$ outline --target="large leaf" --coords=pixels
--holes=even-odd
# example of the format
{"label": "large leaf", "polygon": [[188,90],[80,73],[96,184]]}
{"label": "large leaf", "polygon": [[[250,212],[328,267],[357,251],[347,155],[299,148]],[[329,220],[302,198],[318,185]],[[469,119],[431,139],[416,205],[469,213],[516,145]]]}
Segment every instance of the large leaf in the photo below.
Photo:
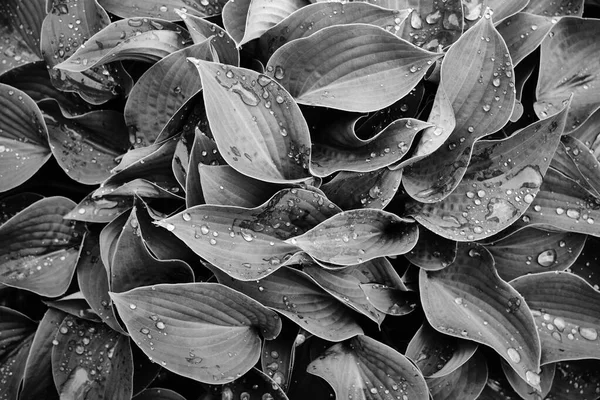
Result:
{"label": "large leaf", "polygon": [[511,281],[511,285],[525,297],[534,314],[536,324],[538,328],[542,347],[541,363],[546,364],[559,361],[592,358],[600,359],[600,339],[598,335],[600,331],[600,293],[582,279],[572,274],[565,272],[559,273],[548,272],[523,276]]}
{"label": "large leaf", "polygon": [[52,351],[52,369],[55,383],[61,399],[75,399],[85,395],[98,398],[130,398],[132,391],[132,381],[133,367],[130,343],[128,338],[114,331],[104,324],[91,322],[76,318],[69,315],[60,323]]}
{"label": "large leaf", "polygon": [[266,69],[267,74],[278,80],[300,104],[323,106],[343,110],[360,112],[373,111],[390,105],[410,92],[426,73],[429,66],[442,55],[422,50],[399,38],[384,29],[369,24],[346,24],[324,28],[310,36],[292,41],[279,48],[270,58]]}
{"label": "large leaf", "polygon": [[132,131],[146,143],[154,142],[158,134],[181,106],[202,88],[200,80],[195,67],[187,61],[187,57],[193,57],[205,60],[212,60],[210,41],[205,41],[172,53],[159,61],[147,70],[137,82],[130,93],[125,106],[124,114],[127,125]]}
{"label": "large leaf", "polygon": [[209,122],[221,155],[234,168],[240,172],[253,178],[276,183],[304,180],[309,177],[308,168],[310,153],[310,137],[307,125],[298,106],[285,89],[278,83],[269,77],[250,70],[192,59],[197,68],[202,79],[204,98]]}
{"label": "large leaf", "polygon": [[446,238],[457,241],[468,241],[486,238],[504,229],[521,217],[535,200],[560,139],[564,126],[568,108],[564,108],[561,112],[545,120],[534,123],[506,139],[498,141],[479,141],[474,146],[471,162],[457,188],[440,202],[432,204],[415,203],[409,207],[408,214],[414,216],[416,220],[430,230]]}
{"label": "large leaf", "polygon": [[288,267],[283,267],[267,277],[256,282],[243,282],[232,278],[219,271],[214,272],[221,283],[247,294],[267,307],[276,310],[310,333],[329,341],[342,341],[364,332],[355,320],[356,314],[320,287],[305,273]]}
{"label": "large leaf", "polygon": [[349,265],[358,264],[378,257],[405,254],[414,247],[418,239],[418,230],[416,225],[391,213],[375,209],[345,211],[335,215],[311,229],[305,233],[289,239],[285,242],[296,245],[316,259],[326,262],[342,265]]}
{"label": "large leaf", "polygon": [[274,339],[281,331],[281,321],[278,315],[251,298],[243,294],[219,284],[209,283],[191,283],[189,284],[163,284],[150,287],[140,287],[121,294],[111,293],[112,298],[132,338],[148,357],[172,372],[206,383],[229,383],[249,370],[260,358],[261,344],[259,333],[266,339]]}
{"label": "large leaf", "polygon": [[456,260],[448,267],[440,271],[420,271],[419,282],[422,305],[428,320],[435,329],[443,333],[475,341],[490,346],[502,357],[507,360],[516,372],[533,387],[539,388],[540,343],[534,319],[528,306],[521,295],[513,288],[499,277],[494,269],[492,256],[485,248],[475,244],[459,244]]}
{"label": "large leaf", "polygon": [[448,0],[441,2],[433,2],[413,0],[403,1],[414,8],[409,18],[403,23],[402,30],[402,37],[420,47],[433,51],[437,50],[438,48],[450,46],[461,36],[463,29],[463,5],[461,0]]}
{"label": "large leaf", "polygon": [[434,400],[451,400],[460,398],[462,400],[474,400],[478,398],[484,388],[488,378],[487,360],[482,352],[478,350],[467,362],[457,369],[449,374],[442,377],[426,379],[431,394]]}
{"label": "large leaf", "polygon": [[68,288],[75,270],[80,250],[80,245],[83,233],[81,226],[62,217],[75,206],[72,201],[62,197],[49,197],[38,201],[16,215],[0,227],[0,282],[10,286],[21,288],[48,297],[56,297],[62,295]]}
{"label": "large leaf", "polygon": [[51,155],[46,136],[47,130],[43,117],[36,103],[25,93],[11,86],[0,83],[0,193],[18,186],[26,181],[31,177],[41,168]]}
{"label": "large leaf", "polygon": [[95,66],[100,66],[112,62],[125,59],[131,59],[148,62],[155,62],[168,55],[185,47],[191,40],[189,33],[174,23],[156,18],[127,18],[112,23],[90,37],[83,46],[78,48],[69,58],[56,66],[57,69],[74,72],[80,72],[85,71]]}
{"label": "large leaf", "polygon": [[565,130],[570,132],[586,121],[600,106],[600,95],[598,89],[600,82],[597,72],[600,67],[600,43],[595,39],[600,31],[600,21],[593,19],[584,19],[572,17],[565,17],[555,24],[548,36],[542,43],[541,52],[540,69],[536,91],[537,102],[533,106],[538,117],[544,118],[562,108],[565,100],[573,96]]}
{"label": "large leaf", "polygon": [[[508,121],[512,112],[515,99],[513,68],[505,42],[493,26],[488,12],[449,49],[442,63],[440,85],[455,114],[456,126],[444,144],[432,154],[407,168],[404,173],[403,180],[404,187],[409,195],[421,202],[429,203],[439,201],[448,196],[461,181],[470,159],[473,145],[477,139],[501,129]],[[465,59],[473,60],[465,66]]]}
{"label": "large leaf", "polygon": [[395,398],[425,400],[429,398],[426,382],[418,369],[405,357],[391,348],[367,336],[360,335],[347,342],[336,344],[309,365],[308,372],[324,379],[332,386],[338,399],[373,400],[387,398],[391,395]]}
{"label": "large leaf", "polygon": [[207,17],[219,15],[221,12],[226,0],[196,0],[192,1],[178,0],[147,0],[137,3],[131,3],[126,1],[114,0],[99,0],[100,5],[113,14],[124,18],[135,17],[149,17],[162,18],[171,21],[181,19],[176,10],[179,8],[186,8],[186,12],[201,17]]}

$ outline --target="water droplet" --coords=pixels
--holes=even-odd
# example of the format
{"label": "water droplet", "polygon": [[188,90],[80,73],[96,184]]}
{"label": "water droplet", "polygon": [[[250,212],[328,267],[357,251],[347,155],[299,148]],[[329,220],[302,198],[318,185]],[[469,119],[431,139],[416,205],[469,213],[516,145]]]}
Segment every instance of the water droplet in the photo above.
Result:
{"label": "water droplet", "polygon": [[186,212],[182,214],[182,216],[183,220],[187,222],[191,221],[191,219],[192,219],[190,214]]}
{"label": "water droplet", "polygon": [[166,326],[165,325],[162,321],[158,321],[155,325],[157,329],[161,330],[165,329]]}
{"label": "water droplet", "polygon": [[129,307],[130,309],[134,310],[138,307],[134,304],[130,304]]}
{"label": "water droplet", "polygon": [[169,231],[173,231],[175,229],[175,225],[169,223],[166,225],[166,229]]}
{"label": "water droplet", "polygon": [[422,27],[422,20],[419,14],[416,10],[413,10],[410,21],[411,27],[414,29],[421,29]]}
{"label": "water droplet", "polygon": [[378,391],[377,390],[375,387],[372,387],[370,390],[371,393],[373,394],[377,394]]}
{"label": "water droplet", "polygon": [[557,252],[553,249],[548,249],[538,254],[537,261],[540,266],[546,267],[550,267],[555,263],[557,256]]}
{"label": "water droplet", "polygon": [[217,240],[213,238],[212,237],[209,241],[209,242],[211,245],[215,245],[217,244]]}
{"label": "water droplet", "polygon": [[566,214],[569,218],[573,219],[577,219],[580,218],[580,213],[578,210],[572,209],[567,209]]}
{"label": "water droplet", "polygon": [[536,373],[530,370],[528,371],[526,371],[526,379],[529,384],[533,386],[537,386],[539,385],[541,380],[540,376]]}
{"label": "water droplet", "polygon": [[579,330],[579,334],[585,339],[591,341],[598,339],[598,333],[596,329],[594,328],[580,327]]}
{"label": "water droplet", "polygon": [[516,349],[512,348],[508,348],[507,350],[507,354],[510,360],[515,363],[519,364],[521,360],[521,356],[520,354]]}
{"label": "water droplet", "polygon": [[279,80],[283,79],[285,74],[285,73],[284,69],[280,66],[277,66],[275,69],[274,77]]}
{"label": "water droplet", "polygon": [[149,329],[144,327],[145,328],[141,328],[140,331],[142,334],[146,335],[150,333],[150,330]]}
{"label": "water droplet", "polygon": [[485,112],[489,112],[491,110],[491,106],[488,104],[484,104],[483,107],[482,107]]}
{"label": "water droplet", "polygon": [[566,324],[563,318],[557,317],[556,317],[553,322],[554,322],[554,326],[560,331],[562,332],[565,329],[566,325]]}
{"label": "water droplet", "polygon": [[168,10],[168,8],[167,7],[163,5],[164,6],[162,6],[158,9],[162,12],[167,12]]}
{"label": "water droplet", "polygon": [[494,78],[492,82],[493,86],[495,87],[499,87],[501,83],[500,79],[498,78]]}
{"label": "water droplet", "polygon": [[463,298],[459,297],[458,297],[454,299],[455,303],[459,305],[462,305],[463,303]]}
{"label": "water droplet", "polygon": [[242,228],[241,231],[241,235],[244,240],[248,242],[250,242],[254,239],[254,235],[249,231],[245,229]]}
{"label": "water droplet", "polygon": [[555,331],[553,332],[552,332],[551,336],[556,340],[560,342],[562,342],[562,337],[560,333],[556,331]]}

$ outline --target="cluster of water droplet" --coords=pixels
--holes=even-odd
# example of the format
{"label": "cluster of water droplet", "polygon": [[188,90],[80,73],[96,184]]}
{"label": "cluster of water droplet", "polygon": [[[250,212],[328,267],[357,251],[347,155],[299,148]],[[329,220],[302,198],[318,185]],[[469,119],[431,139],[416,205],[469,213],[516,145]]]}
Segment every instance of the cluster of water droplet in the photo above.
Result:
{"label": "cluster of water droplet", "polygon": [[460,2],[452,1],[435,1],[432,5],[432,10],[428,13],[424,15],[417,10],[413,10],[409,17],[410,29],[408,33],[410,40],[417,46],[422,47],[428,50],[436,50],[441,46],[449,45],[457,39],[461,32],[462,26],[460,19],[460,10],[455,9],[462,6]]}
{"label": "cluster of water droplet", "polygon": [[532,310],[539,331],[548,333],[553,339],[559,342],[568,341],[577,341],[582,339],[591,342],[598,340],[598,332],[596,328],[583,326],[570,322],[569,320],[559,316],[554,316],[542,310]]}

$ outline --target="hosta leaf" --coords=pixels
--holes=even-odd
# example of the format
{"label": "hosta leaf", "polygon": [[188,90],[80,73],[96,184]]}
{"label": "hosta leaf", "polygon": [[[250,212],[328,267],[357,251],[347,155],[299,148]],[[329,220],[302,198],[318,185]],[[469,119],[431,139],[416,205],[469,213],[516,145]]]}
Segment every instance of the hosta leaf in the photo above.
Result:
{"label": "hosta leaf", "polygon": [[16,215],[0,227],[0,282],[12,286],[31,291],[46,297],[56,297],[62,295],[68,288],[75,269],[79,255],[82,236],[82,227],[71,221],[62,218],[74,205],[72,201],[62,197],[50,197],[39,200]]}
{"label": "hosta leaf", "polygon": [[501,21],[521,11],[529,4],[530,0],[517,0],[509,2],[502,0],[485,0],[483,5],[489,7],[493,12],[493,19],[496,25]]}
{"label": "hosta leaf", "polygon": [[[188,172],[186,178],[185,190],[186,194],[186,206],[189,208],[197,205],[206,204],[201,184],[200,171],[201,165],[203,160],[209,158],[213,161],[215,166],[218,165],[226,164],[219,153],[215,141],[196,128],[194,136],[194,142],[190,151],[189,157]],[[207,151],[212,147],[216,154],[212,154],[212,151]]]}
{"label": "hosta leaf", "polygon": [[110,110],[92,111],[86,114],[69,118],[65,117],[56,102],[48,102],[42,105],[42,110],[48,130],[48,136],[51,150],[58,163],[68,176],[80,183],[90,185],[99,184],[111,175],[111,170],[118,165],[116,158],[125,153],[130,146],[128,133],[123,116],[120,112]]}
{"label": "hosta leaf", "polygon": [[187,57],[193,57],[205,60],[212,60],[209,40],[177,51],[167,56],[149,68],[137,82],[130,93],[124,111],[125,120],[130,130],[135,132],[136,137],[141,137],[143,142],[150,143],[154,142],[158,134],[180,107],[196,93],[201,90],[202,86],[195,67],[187,61]]}
{"label": "hosta leaf", "polygon": [[211,22],[206,19],[197,17],[181,10],[175,10],[184,22],[194,42],[198,44],[212,37],[211,44],[218,57],[214,61],[235,66],[239,66],[239,53],[234,41],[228,33],[218,25]]}
{"label": "hosta leaf", "polygon": [[583,249],[586,242],[586,235],[566,232],[548,232],[532,228],[525,228],[492,243],[484,245],[494,258],[496,270],[501,278],[508,281],[527,274],[551,271],[564,271],[574,263]]}
{"label": "hosta leaf", "polygon": [[[275,183],[304,180],[309,177],[308,170],[308,160],[310,156],[310,139],[307,125],[298,106],[283,87],[269,77],[250,70],[192,59],[197,68],[202,79],[204,98],[208,119],[221,155],[231,166],[240,172],[253,178]],[[246,134],[240,136],[240,131]]]}
{"label": "hosta leaf", "polygon": [[387,398],[388,393],[395,397],[424,400],[428,399],[428,390],[424,379],[419,370],[405,357],[391,348],[367,336],[360,335],[347,342],[334,345],[309,365],[308,372],[324,379],[333,387],[338,399],[359,399],[370,400]]}
{"label": "hosta leaf", "polygon": [[387,168],[383,168],[375,171],[364,173],[347,172],[343,171],[339,173],[332,179],[321,187],[321,190],[337,205],[345,210],[360,208],[373,208],[384,209],[394,197],[400,185],[402,174],[402,170],[391,170]]}
{"label": "hosta leaf", "polygon": [[279,48],[269,60],[266,71],[283,85],[298,102],[302,104],[322,106],[349,111],[364,112],[377,110],[390,105],[408,94],[417,84],[425,74],[429,66],[441,56],[418,48],[379,27],[366,24],[346,24],[324,28],[308,37],[295,40]]}
{"label": "hosta leaf", "polygon": [[211,166],[200,164],[198,166],[200,180],[202,191],[206,204],[224,205],[244,207],[248,208],[257,207],[270,199],[275,193],[284,188],[282,185],[275,184],[251,178],[246,176],[227,165],[217,166]]}
{"label": "hosta leaf", "polygon": [[504,229],[521,217],[535,200],[543,181],[552,157],[557,147],[564,127],[567,107],[558,114],[545,120],[534,123],[506,139],[498,141],[478,141],[473,148],[470,164],[456,190],[440,202],[432,204],[414,203],[407,213],[428,229],[442,236],[455,241],[479,240],[490,236]]}
{"label": "hosta leaf", "polygon": [[600,138],[598,138],[597,134],[600,129],[600,109],[593,114],[582,124],[575,130],[570,133],[570,135],[576,138],[587,146],[593,153],[596,159],[600,161]]}
{"label": "hosta leaf", "polygon": [[387,315],[400,316],[411,313],[415,308],[417,304],[416,293],[405,290],[402,290],[375,283],[368,283],[366,284],[360,284],[360,287],[364,293],[368,301],[374,308]]}
{"label": "hosta leaf", "polygon": [[[448,51],[442,63],[440,84],[453,108],[456,122],[456,126],[446,141],[447,145],[442,146],[429,156],[405,169],[403,179],[404,187],[409,195],[421,202],[434,202],[442,200],[450,194],[460,182],[469,163],[474,142],[484,136],[499,130],[508,122],[515,101],[513,69],[505,42],[494,27],[488,13],[463,35]],[[473,61],[467,65],[463,65],[465,58]]]}
{"label": "hosta leaf", "polygon": [[550,17],[559,16],[568,16],[570,15],[582,17],[584,0],[562,0],[550,2],[542,0],[530,0],[528,4],[523,11],[526,12]]}
{"label": "hosta leaf", "polygon": [[35,333],[28,356],[23,378],[23,387],[20,395],[20,399],[25,400],[33,400],[41,398],[52,400],[58,400],[59,396],[54,383],[53,379],[51,358],[53,343],[61,323],[66,315],[60,311],[53,308],[49,308],[40,322]]}
{"label": "hosta leaf", "polygon": [[185,400],[185,398],[179,394],[169,389],[159,388],[149,388],[144,390],[134,397],[135,400]]}
{"label": "hosta leaf", "polygon": [[522,399],[529,400],[536,400],[540,398],[546,398],[551,388],[555,376],[556,364],[549,364],[541,366],[540,381],[541,392],[533,391],[531,387],[516,374],[516,373],[505,361],[501,360],[502,369],[511,387],[520,395]]}
{"label": "hosta leaf", "polygon": [[0,395],[3,399],[14,400],[18,399],[18,391],[25,371],[27,358],[32,340],[36,329],[36,324],[26,316],[12,309],[0,306],[0,380],[3,384],[0,387]]}
{"label": "hosta leaf", "polygon": [[0,83],[0,193],[18,186],[26,181],[31,177],[41,168],[51,155],[46,136],[47,130],[43,117],[37,105],[27,94],[11,86]]}
{"label": "hosta leaf", "polygon": [[185,243],[197,254],[236,279],[245,280],[255,280],[266,276],[289,261],[293,254],[299,251],[298,247],[283,241],[306,231],[339,211],[335,205],[318,193],[300,189],[286,189],[275,194],[270,200],[259,207],[251,209],[232,206],[204,205],[195,206],[171,217],[157,222],[157,224],[167,229]]}
{"label": "hosta leaf", "polygon": [[572,176],[569,174],[565,174],[577,181],[578,183],[598,197],[600,197],[600,160],[598,160],[587,146],[576,138],[571,136],[565,136],[562,140],[565,147],[566,153],[576,167],[579,173],[579,176]]}
{"label": "hosta leaf", "polygon": [[117,96],[120,90],[128,91],[132,83],[130,78],[121,65],[106,66],[81,73],[69,72],[53,68],[58,64],[67,59],[83,44],[85,39],[90,37],[100,31],[110,23],[109,15],[99,6],[95,0],[83,0],[72,3],[68,3],[63,0],[46,1],[48,12],[43,22],[40,46],[46,63],[52,84],[62,91],[77,92],[87,101],[93,104],[101,104]]}
{"label": "hosta leaf", "polygon": [[45,0],[38,0],[22,3],[16,0],[3,1],[0,7],[0,38],[3,44],[0,56],[0,74],[31,62],[38,61],[41,57],[39,46],[40,28],[43,20],[46,14],[44,7]]}
{"label": "hosta leaf", "polygon": [[145,0],[140,3],[133,3],[116,0],[99,0],[100,5],[111,13],[123,18],[136,17],[151,17],[160,18],[171,21],[181,19],[175,10],[179,8],[186,8],[186,12],[201,17],[207,17],[219,15],[221,12],[226,0],[206,0],[202,1],[198,0],[191,1],[179,0]]}
{"label": "hosta leaf", "polygon": [[61,398],[79,398],[84,392],[87,396],[107,398],[130,398],[132,393],[132,383],[133,367],[130,343],[128,338],[114,331],[104,324],[86,321],[70,316],[66,316],[60,325],[52,350],[52,367],[54,379]]}
{"label": "hosta leaf", "polygon": [[133,198],[129,197],[113,196],[94,196],[92,193],[87,196],[76,206],[63,217],[66,219],[88,222],[105,223],[110,222],[120,214],[129,209],[133,206]]}
{"label": "hosta leaf", "polygon": [[292,375],[294,368],[296,345],[296,339],[298,335],[299,329],[296,325],[284,323],[282,332],[275,340],[264,340],[261,358],[261,368],[264,373],[272,378],[274,382],[287,392],[290,384]]}
{"label": "hosta leaf", "polygon": [[542,42],[554,25],[550,18],[524,12],[520,12],[500,23],[497,28],[499,32],[505,40],[514,65],[516,65],[537,48]]}
{"label": "hosta leaf", "polygon": [[27,192],[22,193],[5,195],[0,198],[0,226],[9,220],[14,216],[37,201],[41,200],[43,196],[38,194]]}
{"label": "hosta leaf", "polygon": [[478,351],[463,365],[449,374],[442,377],[426,379],[431,394],[434,400],[450,400],[459,398],[463,400],[474,400],[478,398],[484,388],[488,378],[487,360],[481,351]]}
{"label": "hosta leaf", "polygon": [[600,81],[595,72],[600,66],[600,44],[595,39],[600,31],[600,20],[565,17],[553,26],[547,38],[542,42],[541,51],[540,69],[536,91],[537,101],[534,105],[535,112],[541,118],[556,112],[562,108],[565,101],[573,94],[565,131],[570,132],[587,120],[600,106],[600,96],[598,90]]}
{"label": "hosta leaf", "polygon": [[424,323],[419,329],[408,345],[405,355],[414,361],[417,366],[426,378],[439,378],[450,374],[458,369],[471,359],[475,353],[478,347],[477,343],[442,334],[433,329],[428,323]]}
{"label": "hosta leaf", "polygon": [[189,33],[174,23],[156,18],[127,18],[112,23],[90,37],[84,47],[80,47],[67,59],[55,67],[64,71],[80,72],[85,71],[95,66],[100,66],[112,62],[125,59],[132,59],[147,62],[155,62],[168,55],[183,48],[191,39]]}
{"label": "hosta leaf", "polygon": [[534,321],[529,308],[519,293],[498,276],[493,265],[493,259],[489,252],[479,245],[471,244],[459,244],[456,260],[448,267],[440,271],[420,271],[419,281],[422,305],[428,320],[435,329],[448,335],[465,338],[490,346],[502,357],[507,360],[515,371],[533,387],[539,387],[540,344]]}
{"label": "hosta leaf", "polygon": [[447,47],[456,41],[460,36],[463,30],[463,5],[461,0],[448,0],[444,2],[427,2],[410,0],[405,2],[414,8],[409,17],[404,23],[402,27],[402,37],[410,41],[417,46],[433,51],[440,47]]}
{"label": "hosta leaf", "polygon": [[180,375],[207,383],[229,383],[249,370],[260,358],[261,342],[258,332],[266,339],[274,339],[281,331],[281,321],[278,315],[251,298],[243,294],[219,284],[211,283],[192,283],[188,284],[163,284],[150,287],[140,287],[121,294],[110,293],[132,338],[147,355],[167,369]]}
{"label": "hosta leaf", "polygon": [[265,306],[275,310],[287,317],[302,328],[315,335],[329,341],[341,341],[352,337],[363,332],[361,328],[355,320],[355,313],[318,286],[306,273],[284,266],[265,278],[256,282],[243,282],[232,278],[219,271],[214,271],[219,282],[247,294]]}
{"label": "hosta leaf", "polygon": [[600,330],[600,310],[597,306],[600,302],[600,293],[582,279],[572,274],[565,272],[548,272],[523,276],[511,281],[511,285],[525,297],[534,314],[536,325],[538,326],[542,349],[541,363],[546,364],[559,361],[589,358],[595,358],[600,359],[600,340],[598,334]]}
{"label": "hosta leaf", "polygon": [[308,5],[296,11],[267,31],[259,39],[259,50],[264,61],[268,60],[273,53],[284,44],[293,40],[309,36],[321,29],[335,25],[341,25],[357,23],[363,23],[378,26],[394,33],[400,29],[400,25],[409,14],[409,10],[391,10],[383,4],[379,7],[364,3],[350,3],[326,2]]}
{"label": "hosta leaf", "polygon": [[240,0],[236,2],[228,2],[223,11],[223,22],[225,27],[234,39],[239,47],[255,39],[259,38],[262,34],[294,12],[309,4],[309,0],[280,0],[276,2],[268,0]]}
{"label": "hosta leaf", "polygon": [[287,240],[286,242],[296,245],[316,259],[340,265],[349,265],[358,264],[378,257],[405,254],[413,248],[418,239],[418,231],[417,226],[391,213],[375,209],[345,211],[331,217],[305,233]]}
{"label": "hosta leaf", "polygon": [[423,269],[431,271],[439,270],[445,268],[455,260],[457,249],[457,242],[447,239],[436,234],[421,226],[419,228],[419,240],[412,250],[405,254],[405,257],[413,264]]}
{"label": "hosta leaf", "polygon": [[211,392],[216,398],[227,399],[250,399],[254,398],[258,399],[281,400],[288,400],[288,398],[280,386],[269,376],[256,368],[253,368],[243,376],[234,381],[221,386],[212,386]]}
{"label": "hosta leaf", "polygon": [[578,399],[585,400],[592,400],[597,399],[600,391],[600,363],[596,360],[580,360],[582,361],[556,363],[556,372],[551,390],[548,397],[559,399],[573,397],[574,392]]}
{"label": "hosta leaf", "polygon": [[367,140],[354,139],[359,143],[347,146],[334,142],[335,138],[329,138],[330,143],[314,143],[311,156],[311,171],[313,175],[324,177],[338,171],[371,172],[390,165],[400,160],[408,151],[415,137],[420,131],[429,126],[427,122],[412,119],[399,119],[391,123],[375,136]]}
{"label": "hosta leaf", "polygon": [[578,233],[600,236],[596,223],[600,218],[600,199],[592,195],[574,181],[553,169],[549,169],[540,190],[531,206],[524,216],[526,222],[533,226],[538,225]]}

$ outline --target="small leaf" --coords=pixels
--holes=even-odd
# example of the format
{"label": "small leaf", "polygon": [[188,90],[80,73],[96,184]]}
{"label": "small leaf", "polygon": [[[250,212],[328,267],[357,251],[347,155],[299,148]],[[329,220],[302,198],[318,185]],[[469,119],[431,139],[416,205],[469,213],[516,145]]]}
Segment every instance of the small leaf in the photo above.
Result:
{"label": "small leaf", "polygon": [[[227,163],[240,172],[253,178],[274,183],[283,183],[291,181],[302,181],[309,177],[308,168],[310,153],[310,138],[307,124],[298,106],[283,87],[269,77],[250,70],[190,59],[196,65],[202,79],[204,98],[209,122],[220,152]],[[240,136],[238,132],[245,132],[245,136]]]}
{"label": "small leaf", "polygon": [[592,358],[600,359],[600,340],[598,334],[600,330],[600,310],[597,306],[600,302],[600,294],[581,278],[566,272],[548,272],[523,276],[511,281],[511,285],[525,297],[533,313],[542,345],[541,363],[546,364],[559,361]]}
{"label": "small leaf", "polygon": [[52,367],[54,379],[61,398],[77,398],[82,392],[89,396],[108,398],[131,398],[133,366],[129,338],[114,331],[104,324],[86,321],[70,316],[66,316],[60,325],[52,350]]}
{"label": "small leaf", "polygon": [[379,27],[365,24],[350,24],[346,25],[336,25],[322,29],[310,36],[292,41],[279,48],[270,58],[266,69],[267,74],[278,80],[299,103],[357,112],[374,111],[390,105],[407,95],[417,84],[425,74],[430,65],[441,56],[418,48]]}
{"label": "small leaf", "polygon": [[413,248],[418,238],[417,226],[391,213],[374,209],[344,211],[333,216],[306,232],[300,235],[287,240],[286,242],[296,245],[313,257],[320,260],[340,265],[349,265],[358,264],[378,257],[405,254]]}
{"label": "small leaf", "polygon": [[486,249],[476,244],[459,244],[456,261],[441,271],[420,271],[419,281],[422,305],[428,320],[433,327],[442,333],[471,340],[490,346],[502,357],[507,360],[516,372],[533,387],[539,388],[540,342],[530,309],[518,292],[498,277],[493,265],[493,259]]}
{"label": "small leaf", "polygon": [[542,0],[530,0],[528,4],[522,12],[526,12],[546,16],[551,16],[553,17],[569,15],[577,16],[581,17],[583,13],[583,0],[562,0],[553,2],[549,2]]}
{"label": "small leaf", "polygon": [[509,383],[515,391],[520,395],[522,399],[529,400],[537,400],[541,397],[546,398],[551,388],[555,374],[555,364],[549,364],[541,366],[540,381],[541,393],[536,391],[531,390],[531,387],[517,375],[515,371],[503,360],[501,360],[502,369]]}
{"label": "small leaf", "polygon": [[433,271],[445,268],[455,260],[457,251],[457,242],[439,236],[420,225],[419,230],[419,240],[413,249],[404,255],[411,263],[422,269]]}
{"label": "small leaf", "polygon": [[537,273],[549,271],[564,271],[574,263],[583,249],[586,242],[586,235],[566,232],[548,232],[532,228],[525,228],[492,243],[484,245],[494,258],[496,270],[501,278],[506,281],[531,273]]}
{"label": "small leaf", "polygon": [[359,335],[347,342],[334,345],[309,365],[308,372],[324,379],[332,386],[338,399],[347,399],[351,398],[372,400],[384,398],[384,393],[388,393],[405,398],[424,400],[428,399],[428,391],[425,380],[418,369],[405,357],[391,348],[367,336]]}
{"label": "small leaf", "polygon": [[505,40],[514,65],[516,65],[539,46],[552,28],[554,24],[550,18],[525,12],[521,12],[508,18],[499,24],[497,28],[499,32]]}
{"label": "small leaf", "polygon": [[487,360],[482,352],[478,351],[463,365],[449,374],[442,377],[426,379],[431,394],[434,400],[451,400],[459,398],[462,400],[473,400],[477,399],[483,390],[488,379],[488,375]]}
{"label": "small leaf", "polygon": [[140,287],[121,294],[110,293],[132,338],[147,355],[167,369],[180,375],[205,383],[225,383],[233,381],[236,377],[250,370],[260,357],[261,341],[258,332],[266,339],[276,338],[281,329],[281,321],[276,313],[268,309],[249,297],[219,284],[211,283],[190,283],[188,284],[162,284],[151,287]]}
{"label": "small leaf", "polygon": [[191,15],[195,15],[201,17],[207,17],[216,16],[220,14],[224,5],[228,1],[224,0],[209,0],[188,2],[184,0],[145,0],[140,3],[132,3],[116,0],[99,0],[100,5],[111,13],[123,18],[138,17],[145,17],[162,18],[166,20],[173,21],[180,19],[176,11],[179,8],[187,7],[186,9]]}
{"label": "small leaf", "polygon": [[72,201],[62,197],[50,197],[39,200],[16,215],[0,227],[0,282],[7,285],[31,291],[46,297],[57,297],[65,293],[69,286],[76,266],[83,234],[81,226],[71,221],[62,218],[74,205]]}
{"label": "small leaf", "polygon": [[432,2],[410,1],[404,1],[414,7],[408,19],[403,23],[402,30],[402,37],[417,46],[429,50],[434,51],[441,47],[447,47],[454,43],[461,35],[463,28],[463,5],[461,0],[451,0],[443,2]]}
{"label": "small leaf", "polygon": [[214,271],[219,282],[247,294],[265,306],[277,311],[291,320],[303,329],[319,337],[329,341],[341,341],[352,337],[363,332],[361,328],[355,320],[356,314],[317,285],[306,273],[284,266],[257,283],[236,280],[217,270]]}
{"label": "small leaf", "polygon": [[[563,107],[569,96],[573,96],[566,124],[565,132],[570,132],[586,121],[600,106],[600,97],[598,90],[600,83],[597,75],[592,72],[600,68],[600,43],[595,39],[600,31],[600,21],[595,20],[570,17],[564,17],[554,25],[541,47],[540,69],[536,91],[537,101],[534,105],[535,112],[541,118],[554,113]],[[562,64],[571,66],[561,69]],[[565,46],[567,40],[569,45]]]}
{"label": "small leaf", "polygon": [[0,193],[21,185],[34,175],[45,163],[50,157],[51,153],[46,139],[47,129],[43,117],[36,103],[25,93],[11,86],[0,83]]}
{"label": "small leaf", "polygon": [[184,48],[191,38],[188,32],[174,23],[156,18],[127,18],[112,23],[93,35],[85,43],[85,47],[80,47],[67,59],[59,64],[55,68],[67,71],[76,72],[85,71],[95,66],[100,66],[112,62],[125,59],[131,59],[148,62],[155,62],[168,55]]}

